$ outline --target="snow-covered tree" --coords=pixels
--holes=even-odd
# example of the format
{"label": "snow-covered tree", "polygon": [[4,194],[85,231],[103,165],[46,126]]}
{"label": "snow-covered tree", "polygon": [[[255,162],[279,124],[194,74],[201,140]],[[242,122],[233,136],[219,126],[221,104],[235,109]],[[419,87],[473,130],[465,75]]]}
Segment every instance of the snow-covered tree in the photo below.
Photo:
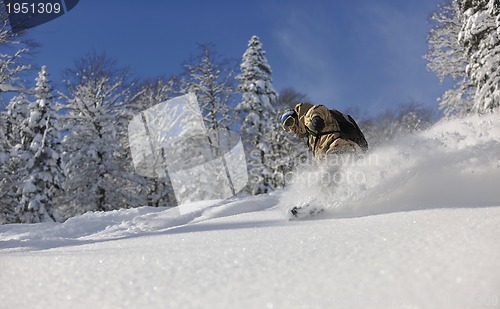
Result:
{"label": "snow-covered tree", "polygon": [[21,135],[23,122],[29,117],[29,102],[24,93],[12,98],[4,113],[2,111],[3,132],[2,145],[3,149],[2,162],[0,166],[0,206],[1,210],[0,217],[0,224],[5,223],[14,223],[19,222],[16,212],[16,208],[21,200],[22,190],[22,182],[26,177],[26,171],[24,163],[18,153],[22,148]]}
{"label": "snow-covered tree", "polygon": [[[8,157],[6,149],[7,149],[7,139],[6,135],[7,125],[7,114],[4,112],[0,112],[0,166],[2,166],[6,161]],[[1,180],[4,177],[0,177]],[[1,169],[0,172],[1,174]]]}
{"label": "snow-covered tree", "polygon": [[280,129],[277,123],[277,108],[278,96],[272,85],[272,70],[265,56],[265,52],[261,43],[257,36],[253,36],[248,43],[248,47],[244,54],[240,68],[242,72],[237,77],[240,83],[239,88],[242,94],[242,101],[237,107],[237,111],[245,117],[241,129],[241,133],[247,149],[250,180],[249,189],[252,194],[258,194],[265,193],[273,189],[274,165],[276,161],[272,159],[272,146],[276,141],[273,132]]}
{"label": "snow-covered tree", "polygon": [[450,2],[439,5],[439,10],[432,15],[431,18],[433,25],[429,32],[428,41],[428,51],[424,58],[428,61],[427,68],[431,71],[435,72],[441,83],[449,76],[454,80],[453,88],[446,91],[439,100],[440,104],[439,107],[444,110],[445,116],[464,116],[471,111],[473,103],[473,95],[475,88],[467,74],[466,69],[468,61],[464,48],[458,41],[458,37],[462,27],[463,16],[459,9],[458,0],[453,0]]}
{"label": "snow-covered tree", "polygon": [[184,93],[191,92],[195,93],[203,115],[205,124],[208,130],[213,131],[222,129],[228,131],[235,120],[232,111],[234,107],[232,103],[237,90],[234,84],[235,65],[232,60],[222,58],[211,45],[205,44],[200,46],[201,51],[201,55],[185,65],[187,77],[183,82]]}
{"label": "snow-covered tree", "polygon": [[[157,78],[159,79],[146,81],[140,86],[138,94],[132,101],[132,103],[129,107],[128,110],[132,112],[132,117],[143,111],[169,99],[173,91],[174,79],[166,80],[162,78]],[[154,207],[165,206],[173,206],[177,204],[171,182],[167,174],[166,177],[144,178],[144,182],[137,187],[140,199],[144,201],[143,204]]]}
{"label": "snow-covered tree", "polygon": [[[0,122],[0,133],[3,137],[0,137],[0,223],[12,223],[18,221],[15,213],[15,208],[18,204],[20,195],[19,190],[19,181],[22,177],[20,169],[22,165],[19,158],[15,155],[16,148],[20,143],[20,136],[18,127],[27,115],[21,115],[26,110],[27,100],[25,96],[28,91],[22,74],[26,72],[32,67],[28,64],[30,52],[36,45],[33,41],[24,39],[22,33],[13,32],[9,22],[7,12],[2,8],[0,12],[0,110],[2,110],[2,116]],[[20,107],[22,106],[22,111],[19,111],[15,106]],[[10,102],[7,107],[6,100]],[[12,98],[13,94],[18,96]]]}
{"label": "snow-covered tree", "polygon": [[200,55],[185,65],[185,79],[182,80],[183,93],[195,93],[199,104],[207,134],[204,138],[190,140],[200,145],[190,149],[195,150],[202,151],[197,154],[201,158],[207,155],[214,160],[221,157],[225,152],[231,148],[231,136],[235,135],[231,132],[232,126],[235,121],[234,108],[233,102],[237,91],[234,79],[236,64],[234,61],[224,58],[218,54],[213,46],[208,44],[200,45]]}
{"label": "snow-covered tree", "polygon": [[[222,160],[223,164],[227,164],[223,155],[235,146],[232,141],[238,138],[234,130],[235,117],[234,110],[237,91],[234,78],[236,67],[236,61],[225,58],[219,54],[211,44],[203,44],[199,46],[200,53],[184,65],[185,71],[180,82],[181,93],[195,93],[206,131],[204,135],[189,139],[190,147],[178,147],[179,152],[183,150],[189,152],[179,156],[189,156],[193,162],[197,162],[201,164],[212,162],[205,166],[208,174],[213,174],[213,170],[209,172],[209,165],[218,160]],[[208,181],[204,182],[193,183],[189,189],[189,194],[197,199],[222,195],[227,186],[223,185],[213,188],[214,181],[221,181],[207,176]],[[236,190],[230,181],[231,192],[236,194]],[[196,173],[197,169],[189,169],[190,173]]]}
{"label": "snow-covered tree", "polygon": [[458,36],[459,41],[465,50],[468,60],[468,64],[466,70],[469,77],[476,87],[474,94],[474,104],[473,109],[480,113],[499,111],[500,101],[500,31],[500,2],[497,0],[459,0],[459,9],[464,18],[461,31]]}
{"label": "snow-covered tree", "polygon": [[16,204],[10,200],[10,195],[12,188],[12,184],[9,178],[10,174],[8,170],[7,166],[10,156],[9,156],[7,136],[6,132],[7,130],[7,112],[0,112],[0,193],[0,224],[8,223],[15,221],[12,219],[14,212],[14,208],[11,206]]}
{"label": "snow-covered tree", "polygon": [[[13,32],[10,26],[7,14],[3,8],[0,11],[0,46],[1,50],[0,55],[0,94],[8,92],[13,93],[18,93],[27,91],[22,78],[23,73],[30,69],[32,67],[27,62],[27,58],[31,51],[36,45],[33,41],[23,38],[23,33],[19,33]],[[0,96],[0,100],[3,100],[3,96]]]}
{"label": "snow-covered tree", "polygon": [[12,148],[16,145],[21,143],[21,131],[20,126],[29,115],[29,99],[25,94],[21,94],[16,96],[11,99],[9,104],[6,109],[6,126],[5,130],[6,138],[10,148]]}
{"label": "snow-covered tree", "polygon": [[95,210],[104,211],[122,208],[138,206],[136,187],[139,177],[133,176],[131,162],[128,153],[128,147],[126,134],[127,120],[124,107],[130,102],[130,95],[129,86],[126,82],[128,71],[118,69],[115,62],[103,54],[98,56],[94,53],[82,58],[74,70],[67,71],[74,80],[68,84],[68,94],[61,94],[66,103],[63,107],[65,112],[64,119],[66,135],[63,140],[65,169],[66,179],[63,187],[67,193],[66,200],[66,216]]}
{"label": "snow-covered tree", "polygon": [[144,110],[164,101],[168,100],[171,96],[173,91],[173,87],[174,79],[168,80],[161,78],[149,80],[143,82],[139,86],[138,92],[127,109],[131,111],[134,115],[138,112]]}
{"label": "snow-covered tree", "polygon": [[58,217],[53,204],[53,197],[55,190],[60,188],[62,181],[60,138],[56,125],[56,113],[54,109],[54,101],[45,66],[43,66],[36,80],[36,86],[33,92],[36,100],[29,105],[29,115],[23,122],[21,128],[21,148],[16,150],[24,168],[23,178],[20,183],[21,199],[16,210],[19,221],[25,223],[31,223],[49,221],[57,221]]}

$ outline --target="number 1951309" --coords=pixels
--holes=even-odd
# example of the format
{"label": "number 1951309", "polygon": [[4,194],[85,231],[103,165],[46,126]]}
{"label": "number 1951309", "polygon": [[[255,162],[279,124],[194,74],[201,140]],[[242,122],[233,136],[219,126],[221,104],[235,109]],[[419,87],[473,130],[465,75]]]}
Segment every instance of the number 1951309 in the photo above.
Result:
{"label": "number 1951309", "polygon": [[14,3],[6,3],[5,6],[8,14],[58,14],[62,12],[61,4],[57,2],[53,3],[47,2],[49,3],[39,3],[19,2]]}

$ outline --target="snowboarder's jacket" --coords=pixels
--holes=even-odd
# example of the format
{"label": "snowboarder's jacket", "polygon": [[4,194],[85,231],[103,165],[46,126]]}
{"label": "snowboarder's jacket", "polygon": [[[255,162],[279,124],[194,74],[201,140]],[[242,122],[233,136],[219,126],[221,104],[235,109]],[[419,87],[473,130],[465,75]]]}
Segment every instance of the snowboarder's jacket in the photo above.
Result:
{"label": "snowboarder's jacket", "polygon": [[307,138],[307,143],[315,158],[319,158],[330,154],[349,153],[362,154],[368,150],[368,144],[363,134],[352,117],[335,110],[330,110],[326,107],[322,105],[314,105],[307,103],[300,103],[295,106],[295,111],[298,117],[298,132],[299,138]]}

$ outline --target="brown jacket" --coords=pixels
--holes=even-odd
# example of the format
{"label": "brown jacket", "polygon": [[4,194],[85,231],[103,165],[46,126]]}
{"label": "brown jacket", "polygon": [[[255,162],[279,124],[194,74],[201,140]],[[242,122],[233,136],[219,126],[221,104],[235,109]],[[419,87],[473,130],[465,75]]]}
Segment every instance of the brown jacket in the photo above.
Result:
{"label": "brown jacket", "polygon": [[[337,122],[328,108],[322,105],[314,105],[307,103],[301,103],[294,106],[299,119],[299,125],[298,132],[299,138],[307,138],[308,146],[312,152],[315,158],[320,158],[326,155],[332,154],[347,153],[363,154],[365,152],[358,144],[351,140],[343,138],[341,138],[342,133],[338,122]],[[316,132],[313,128],[312,124],[312,120],[316,115],[323,119],[325,126],[320,132]],[[342,114],[350,123],[349,116]]]}

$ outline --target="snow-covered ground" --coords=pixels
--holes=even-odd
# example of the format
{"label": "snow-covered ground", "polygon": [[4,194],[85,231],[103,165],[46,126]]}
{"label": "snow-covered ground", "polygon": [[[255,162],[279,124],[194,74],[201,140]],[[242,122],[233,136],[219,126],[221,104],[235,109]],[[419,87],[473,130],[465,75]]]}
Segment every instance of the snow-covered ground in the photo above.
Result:
{"label": "snow-covered ground", "polygon": [[[11,225],[0,226],[0,308],[453,308],[500,308],[500,116],[441,122],[426,132],[405,138],[374,150],[362,161],[350,162],[337,174],[340,185],[335,188],[322,186],[318,180],[326,176],[320,168],[298,172],[301,177],[283,191],[267,195],[220,201],[207,201],[189,205],[194,212],[180,214],[179,209],[153,208],[147,207],[103,213],[89,213],[61,224]],[[305,203],[329,207],[320,215],[306,220],[288,221],[286,210],[292,205]]]}

